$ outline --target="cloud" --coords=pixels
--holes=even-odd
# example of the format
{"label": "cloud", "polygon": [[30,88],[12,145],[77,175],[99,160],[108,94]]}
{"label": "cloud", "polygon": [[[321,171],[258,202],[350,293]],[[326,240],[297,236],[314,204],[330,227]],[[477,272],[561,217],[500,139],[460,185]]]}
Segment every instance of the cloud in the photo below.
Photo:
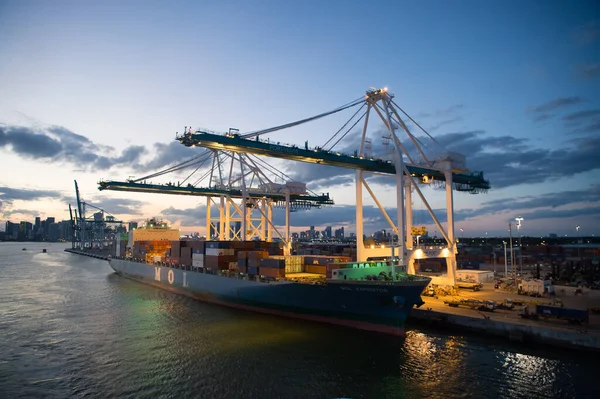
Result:
{"label": "cloud", "polygon": [[541,105],[528,107],[527,113],[531,114],[532,118],[536,121],[546,120],[554,116],[551,112],[571,106],[581,104],[586,102],[586,100],[582,98],[577,96],[572,97],[568,97],[558,98]]}
{"label": "cloud", "polygon": [[563,117],[563,120],[568,121],[579,121],[583,119],[586,119],[595,117],[600,116],[600,112],[599,108],[594,110],[587,110],[575,112],[570,114]]}
{"label": "cloud", "polygon": [[481,207],[474,211],[472,215],[491,214],[502,212],[509,209],[514,210],[527,210],[541,208],[551,208],[551,209],[569,206],[576,204],[590,204],[600,203],[600,184],[595,184],[586,188],[575,190],[560,191],[532,196],[515,197],[510,200],[504,199],[500,199],[483,202]]}
{"label": "cloud", "polygon": [[105,155],[101,154],[111,154],[116,151],[111,147],[99,145],[86,138],[60,126],[52,126],[44,128],[35,128],[19,126],[0,125],[0,148],[6,148],[24,158],[43,160],[49,162],[67,162],[87,170],[105,170],[115,166],[129,166],[135,168],[139,166],[138,161],[145,151],[144,146],[128,146],[119,156]]}
{"label": "cloud", "polygon": [[441,127],[445,125],[451,124],[457,122],[462,121],[462,117],[458,116],[456,116],[456,117],[438,122],[438,123],[433,126],[428,128],[428,132],[432,132],[439,129]]}
{"label": "cloud", "polygon": [[[11,216],[18,215],[28,215],[34,217],[39,216],[41,212],[24,209],[14,209],[16,210],[11,210],[2,212],[2,216],[5,218],[10,218]],[[1,205],[0,208],[1,210]]]}
{"label": "cloud", "polygon": [[63,195],[59,191],[51,190],[22,189],[6,187],[7,186],[0,186],[0,198],[5,204],[9,204],[16,200],[31,201],[42,199],[62,199]]}
{"label": "cloud", "polygon": [[[98,198],[88,202],[97,207],[105,210],[108,214],[115,215],[143,215],[142,207],[148,203],[136,200],[110,197],[112,198]],[[88,206],[87,212],[90,214],[97,211],[97,210]],[[74,199],[72,203],[76,203]]]}
{"label": "cloud", "polygon": [[577,75],[581,78],[585,80],[588,80],[596,78],[600,73],[600,64],[596,63],[594,64],[588,64],[578,65],[576,68]]}
{"label": "cloud", "polygon": [[600,21],[591,21],[587,23],[576,28],[573,34],[573,38],[576,44],[582,46],[590,44],[594,42],[600,38]]}

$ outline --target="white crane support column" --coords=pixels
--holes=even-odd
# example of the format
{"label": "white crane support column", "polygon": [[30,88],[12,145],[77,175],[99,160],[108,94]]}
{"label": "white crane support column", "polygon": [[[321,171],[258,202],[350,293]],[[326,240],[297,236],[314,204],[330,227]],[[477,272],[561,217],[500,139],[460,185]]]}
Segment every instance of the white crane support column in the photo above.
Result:
{"label": "white crane support column", "polygon": [[[406,248],[414,249],[412,231],[413,222],[412,191],[412,187],[410,183],[406,181],[405,188],[405,193],[406,215]],[[408,261],[408,265],[407,270],[408,274],[416,274],[414,266],[414,258],[411,256]]]}
{"label": "white crane support column", "polygon": [[357,258],[357,262],[362,262],[367,259],[362,257],[364,257],[363,228],[363,205],[362,200],[363,196],[362,192],[363,170],[357,170],[356,173],[355,185],[356,191],[356,236]]}
{"label": "white crane support column", "polygon": [[[383,98],[385,113],[386,113],[387,125],[393,140],[395,149],[394,154],[394,162],[396,170],[396,183],[397,205],[397,215],[399,256],[400,260],[399,264],[402,266],[406,266],[406,247],[405,224],[404,183],[404,168],[402,152],[400,148],[401,143],[396,136],[394,126],[391,120],[389,105],[391,101],[387,93]],[[393,278],[396,278],[394,262],[392,265],[392,270]]]}
{"label": "white crane support column", "polygon": [[405,193],[406,215],[406,248],[413,249],[413,239],[412,232],[413,222],[413,218],[412,187],[410,183],[406,181],[405,188]]}
{"label": "white crane support column", "polygon": [[285,235],[286,245],[289,245],[290,241],[290,190],[286,188],[285,193],[285,224],[286,222],[285,231]]}
{"label": "white crane support column", "polygon": [[268,222],[267,231],[267,241],[272,243],[273,239],[273,207],[272,200],[269,200],[267,204],[267,218]]}
{"label": "white crane support column", "polygon": [[224,240],[225,230],[225,219],[224,215],[225,211],[225,200],[224,196],[220,196],[220,205],[219,210],[220,214],[219,223],[219,240]]}
{"label": "white crane support column", "polygon": [[225,240],[230,240],[231,238],[231,233],[230,229],[231,223],[231,204],[230,206],[231,199],[228,195],[226,198],[225,217],[224,226],[225,224]]}
{"label": "white crane support column", "polygon": [[207,231],[206,234],[207,240],[211,240],[211,198],[209,195],[207,198],[206,218],[206,227]]}
{"label": "white crane support column", "polygon": [[266,214],[268,213],[266,212],[267,204],[268,200],[265,198],[263,198],[259,200],[259,204],[261,211],[261,235],[260,239],[264,241],[266,239],[267,233],[266,235],[267,226],[268,224]]}
{"label": "white crane support column", "polygon": [[453,185],[451,165],[448,165],[448,170],[444,171],[446,182],[446,196],[447,218],[447,224],[448,246],[452,255],[447,258],[447,267],[448,279],[452,286],[456,286],[456,243],[454,231],[454,220],[453,197]]}

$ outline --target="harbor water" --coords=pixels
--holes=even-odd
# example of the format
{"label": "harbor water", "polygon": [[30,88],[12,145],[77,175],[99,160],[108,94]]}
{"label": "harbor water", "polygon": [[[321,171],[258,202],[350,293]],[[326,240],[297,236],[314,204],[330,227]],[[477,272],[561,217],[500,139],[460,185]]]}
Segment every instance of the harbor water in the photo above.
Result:
{"label": "harbor water", "polygon": [[596,380],[597,366],[594,356],[580,352],[533,348],[473,335],[453,335],[435,330],[409,329],[405,340],[345,328],[251,313],[204,303],[120,277],[112,272],[107,262],[64,252],[67,244],[45,243],[0,243],[0,396],[6,398],[128,397],[203,398],[536,398],[591,398],[600,396],[600,389]]}

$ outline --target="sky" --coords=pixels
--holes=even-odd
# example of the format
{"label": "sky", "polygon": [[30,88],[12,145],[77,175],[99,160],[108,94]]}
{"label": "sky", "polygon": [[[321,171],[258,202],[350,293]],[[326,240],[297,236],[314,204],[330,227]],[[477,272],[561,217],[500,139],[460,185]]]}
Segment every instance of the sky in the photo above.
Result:
{"label": "sky", "polygon": [[[68,203],[75,204],[73,180],[77,179],[83,199],[126,221],[159,216],[185,231],[204,233],[206,200],[196,197],[99,191],[97,181],[147,176],[198,154],[201,149],[184,147],[173,139],[186,125],[224,132],[233,127],[245,132],[276,126],[322,113],[363,96],[370,87],[387,87],[397,103],[447,150],[464,153],[470,170],[483,172],[493,188],[486,194],[455,193],[455,229],[466,236],[504,236],[515,216],[523,216],[522,235],[600,235],[600,1],[372,1],[368,2],[320,1],[285,2],[277,1],[58,1],[0,0],[0,221],[32,220],[35,216],[68,219]],[[265,158],[294,180],[304,181],[313,192],[329,192],[337,205],[329,208],[292,213],[293,231],[330,225],[355,231],[355,196],[353,174],[347,170]],[[301,145],[321,145],[337,132],[355,111],[350,111],[267,135],[272,140]],[[379,201],[394,215],[395,189],[394,180],[372,179]],[[365,191],[365,232],[390,227]],[[424,186],[425,197],[444,222],[444,193]],[[373,119],[369,125],[374,151],[382,151],[382,124]],[[421,202],[415,199],[415,222],[436,231]],[[358,127],[335,147],[349,151],[357,149]],[[154,179],[156,183],[183,180],[192,169]],[[284,223],[280,211],[275,222]]]}

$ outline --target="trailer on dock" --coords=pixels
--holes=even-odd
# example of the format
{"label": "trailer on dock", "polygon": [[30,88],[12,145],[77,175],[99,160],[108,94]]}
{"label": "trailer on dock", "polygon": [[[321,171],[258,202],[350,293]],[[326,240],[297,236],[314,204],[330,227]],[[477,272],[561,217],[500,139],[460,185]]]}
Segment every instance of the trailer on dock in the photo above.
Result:
{"label": "trailer on dock", "polygon": [[541,318],[548,319],[552,318],[564,320],[572,324],[580,324],[589,322],[589,310],[584,310],[545,305],[535,305],[533,306],[524,306],[519,310],[519,314],[522,318],[535,319]]}

